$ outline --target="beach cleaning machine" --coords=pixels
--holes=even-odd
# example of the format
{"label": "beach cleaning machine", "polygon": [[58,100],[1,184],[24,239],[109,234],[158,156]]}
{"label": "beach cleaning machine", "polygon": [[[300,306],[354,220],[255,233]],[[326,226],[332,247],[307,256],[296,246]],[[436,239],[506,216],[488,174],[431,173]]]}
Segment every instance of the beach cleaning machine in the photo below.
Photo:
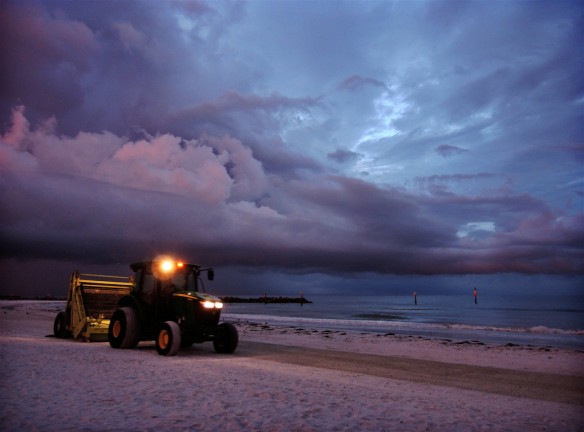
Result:
{"label": "beach cleaning machine", "polygon": [[160,256],[153,260],[138,262],[129,265],[134,273],[131,277],[110,276],[75,273],[71,275],[65,310],[58,313],[54,322],[54,335],[59,338],[73,337],[90,341],[109,341],[111,347],[122,349],[133,348],[141,341],[154,341],[158,353],[167,356],[175,356],[180,348],[187,348],[196,343],[211,341],[216,352],[229,354],[234,352],[238,344],[238,333],[234,324],[220,321],[223,304],[219,298],[206,293],[201,275],[205,273],[209,282],[215,278],[213,269],[174,260],[166,256]]}
{"label": "beach cleaning machine", "polygon": [[108,341],[108,330],[111,317],[118,307],[119,300],[131,292],[133,285],[133,277],[107,276],[102,275],[84,274],[75,271],[70,278],[66,306],[65,310],[58,313],[54,322],[54,335],[59,338],[73,337],[91,341]]}

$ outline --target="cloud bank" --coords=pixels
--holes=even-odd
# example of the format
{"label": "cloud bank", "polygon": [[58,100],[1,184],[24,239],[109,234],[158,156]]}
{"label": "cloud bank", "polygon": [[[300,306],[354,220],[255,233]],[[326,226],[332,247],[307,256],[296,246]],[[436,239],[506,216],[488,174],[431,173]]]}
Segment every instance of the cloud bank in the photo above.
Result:
{"label": "cloud bank", "polygon": [[[134,141],[109,133],[79,133],[73,137],[55,134],[52,120],[31,128],[22,107],[15,109],[11,128],[1,137],[0,160],[5,208],[2,217],[5,256],[25,256],[33,250],[42,258],[53,257],[73,258],[77,254],[118,262],[166,248],[209,258],[218,264],[288,267],[317,271],[422,274],[510,272],[543,273],[581,273],[582,216],[557,215],[539,200],[505,190],[480,196],[465,196],[443,191],[416,195],[404,189],[377,186],[358,179],[325,173],[316,178],[287,180],[266,172],[251,150],[233,137],[204,137],[188,140],[167,133]],[[467,227],[487,219],[490,236],[476,236]],[[428,179],[429,183],[468,180],[460,179]]]}

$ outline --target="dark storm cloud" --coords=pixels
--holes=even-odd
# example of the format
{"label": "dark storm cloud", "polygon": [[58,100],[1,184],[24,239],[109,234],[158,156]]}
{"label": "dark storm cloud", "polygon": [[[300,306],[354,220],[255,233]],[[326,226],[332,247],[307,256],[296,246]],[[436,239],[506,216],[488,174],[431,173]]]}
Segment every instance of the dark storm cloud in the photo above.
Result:
{"label": "dark storm cloud", "polygon": [[[4,2],[2,20],[3,68],[2,109],[5,115],[17,103],[26,105],[35,120],[54,115],[58,116],[60,130],[72,134],[80,130],[93,132],[106,129],[118,133],[125,133],[130,126],[139,125],[155,133],[164,127],[160,120],[175,108],[224,93],[223,85],[233,71],[230,64],[223,64],[219,46],[222,35],[216,32],[221,27],[223,35],[236,18],[227,12],[219,14],[210,4],[203,6],[201,2],[169,2],[144,5],[137,2],[97,2],[26,1],[20,2]],[[218,7],[237,10],[240,6],[223,4]],[[182,83],[186,81],[194,83],[186,90]],[[177,31],[181,23],[187,28]],[[241,67],[237,75],[245,74]]]}
{"label": "dark storm cloud", "polygon": [[351,161],[359,158],[359,154],[355,152],[343,149],[338,149],[333,152],[329,153],[328,153],[327,157],[330,159],[334,160],[339,163],[343,163]]}
{"label": "dark storm cloud", "polygon": [[370,85],[375,87],[379,87],[386,91],[390,91],[386,84],[381,81],[371,78],[367,78],[355,75],[352,75],[341,82],[339,86],[340,89],[351,90],[355,90],[361,88],[361,87]]}
{"label": "dark storm cloud", "polygon": [[0,18],[1,63],[0,224],[4,259],[74,260],[104,264],[130,261],[173,250],[202,262],[298,272],[408,274],[524,273],[577,274],[583,273],[582,162],[584,84],[580,77],[584,62],[580,48],[583,10],[579,2],[335,2],[233,2],[108,2],[27,1],[2,3]]}
{"label": "dark storm cloud", "polygon": [[89,71],[92,56],[99,52],[99,46],[91,30],[82,22],[69,20],[58,16],[52,17],[46,15],[44,10],[33,3],[12,4],[4,2],[0,16],[0,35],[2,59],[0,69],[2,77],[0,88],[4,111],[7,107],[6,102],[19,100],[30,105],[41,113],[47,115],[61,115],[72,109],[80,107],[84,98],[82,85],[80,78]]}
{"label": "dark storm cloud", "polygon": [[246,95],[233,91],[229,91],[213,101],[208,101],[185,109],[173,114],[167,121],[167,127],[171,130],[191,136],[198,136],[204,133],[220,133],[242,134],[252,142],[254,135],[261,137],[280,130],[288,117],[310,112],[311,107],[318,106],[318,101],[311,98],[290,98],[275,94],[264,97],[252,95]]}
{"label": "dark storm cloud", "polygon": [[469,151],[462,148],[456,146],[445,144],[443,144],[435,148],[435,150],[438,154],[442,156],[447,157],[463,153],[467,151]]}

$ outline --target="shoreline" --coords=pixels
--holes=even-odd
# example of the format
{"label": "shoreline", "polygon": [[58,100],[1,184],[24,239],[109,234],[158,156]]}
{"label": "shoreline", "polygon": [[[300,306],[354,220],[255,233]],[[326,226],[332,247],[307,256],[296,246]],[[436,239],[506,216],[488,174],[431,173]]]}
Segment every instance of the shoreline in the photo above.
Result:
{"label": "shoreline", "polygon": [[318,329],[295,326],[279,326],[240,321],[235,323],[243,339],[254,342],[267,342],[280,345],[356,353],[417,359],[421,358],[438,362],[483,367],[489,367],[584,377],[584,352],[576,349],[538,347],[526,345],[487,343],[469,340],[458,341],[454,340],[412,335],[365,333],[336,330]]}
{"label": "shoreline", "polygon": [[540,327],[534,329],[476,326],[468,326],[464,325],[385,321],[377,321],[303,317],[281,316],[264,314],[258,315],[226,312],[224,316],[235,322],[239,321],[260,324],[267,324],[276,328],[283,327],[307,327],[315,329],[379,335],[392,335],[409,336],[440,340],[447,340],[465,343],[517,345],[554,349],[568,349],[584,352],[584,335],[582,330],[570,331]]}

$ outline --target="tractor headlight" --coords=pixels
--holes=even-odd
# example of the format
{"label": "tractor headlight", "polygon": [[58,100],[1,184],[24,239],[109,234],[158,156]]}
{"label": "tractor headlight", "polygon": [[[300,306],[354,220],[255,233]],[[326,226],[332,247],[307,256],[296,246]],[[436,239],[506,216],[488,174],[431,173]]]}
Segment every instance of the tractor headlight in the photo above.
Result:
{"label": "tractor headlight", "polygon": [[215,302],[207,300],[200,303],[202,304],[204,308],[209,309],[214,309],[212,308],[221,309],[223,306],[224,305],[220,302]]}

